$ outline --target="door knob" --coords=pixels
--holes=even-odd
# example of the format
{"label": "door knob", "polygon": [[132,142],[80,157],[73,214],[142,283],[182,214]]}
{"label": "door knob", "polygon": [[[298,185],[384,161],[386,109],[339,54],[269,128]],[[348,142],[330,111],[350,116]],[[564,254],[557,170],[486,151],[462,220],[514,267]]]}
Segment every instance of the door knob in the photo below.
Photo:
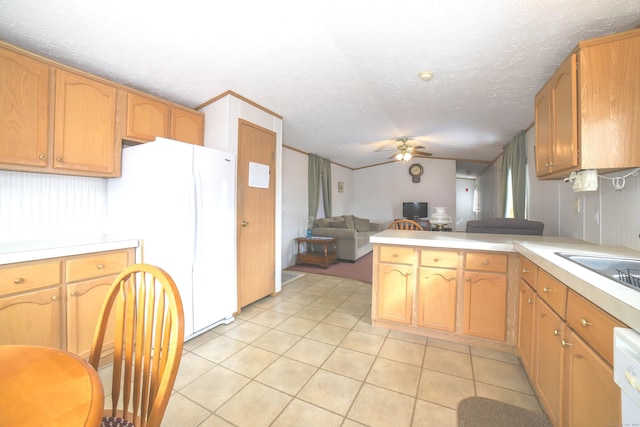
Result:
{"label": "door knob", "polygon": [[249,222],[247,221],[241,221],[241,226],[244,227],[248,226],[249,224]]}

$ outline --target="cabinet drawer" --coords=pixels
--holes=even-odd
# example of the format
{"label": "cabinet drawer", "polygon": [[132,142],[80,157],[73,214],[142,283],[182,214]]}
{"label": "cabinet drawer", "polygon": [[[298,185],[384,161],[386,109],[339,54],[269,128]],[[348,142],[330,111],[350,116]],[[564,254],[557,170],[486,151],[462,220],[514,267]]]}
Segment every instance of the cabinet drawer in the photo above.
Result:
{"label": "cabinet drawer", "polygon": [[520,263],[520,276],[530,287],[534,288],[536,284],[538,272],[538,266],[526,258],[521,256],[519,259]]}
{"label": "cabinet drawer", "polygon": [[46,262],[33,264],[23,264],[0,268],[0,295],[6,295],[60,284],[61,274],[61,261]]}
{"label": "cabinet drawer", "polygon": [[108,275],[118,274],[128,266],[128,251],[120,251],[114,252],[101,253],[89,256],[73,258],[66,261],[66,280],[68,283],[77,281],[100,277]]}
{"label": "cabinet drawer", "polygon": [[601,309],[579,295],[572,291],[569,291],[567,301],[567,313],[566,320],[568,325],[589,344],[611,365],[613,364],[613,327],[625,327],[625,325],[615,319]]}
{"label": "cabinet drawer", "polygon": [[565,318],[566,301],[567,287],[556,279],[543,270],[539,270],[536,289],[541,298],[562,318]]}
{"label": "cabinet drawer", "polygon": [[399,264],[413,264],[414,260],[414,249],[411,247],[385,246],[380,246],[380,262],[392,263]]}
{"label": "cabinet drawer", "polygon": [[458,251],[432,250],[421,249],[421,266],[431,267],[450,268],[458,268]]}
{"label": "cabinet drawer", "polygon": [[492,272],[507,273],[507,266],[508,258],[506,254],[489,253],[479,252],[467,252],[466,257],[465,270],[474,270]]}

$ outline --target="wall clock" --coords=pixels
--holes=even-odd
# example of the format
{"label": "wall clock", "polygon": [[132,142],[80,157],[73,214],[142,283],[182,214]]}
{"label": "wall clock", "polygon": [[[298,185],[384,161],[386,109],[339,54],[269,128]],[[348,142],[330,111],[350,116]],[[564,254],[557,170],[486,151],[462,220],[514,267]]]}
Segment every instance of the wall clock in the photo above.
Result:
{"label": "wall clock", "polygon": [[423,173],[423,169],[422,165],[418,164],[414,164],[409,167],[409,173],[412,177],[412,181],[415,183],[419,183],[420,182],[420,178]]}

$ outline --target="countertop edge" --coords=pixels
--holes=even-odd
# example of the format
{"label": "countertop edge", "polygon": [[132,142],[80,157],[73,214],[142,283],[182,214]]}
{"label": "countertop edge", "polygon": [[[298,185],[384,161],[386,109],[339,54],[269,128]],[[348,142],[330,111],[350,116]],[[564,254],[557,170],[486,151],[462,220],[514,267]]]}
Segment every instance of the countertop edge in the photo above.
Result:
{"label": "countertop edge", "polygon": [[25,262],[70,256],[123,249],[138,248],[141,242],[137,239],[111,237],[103,235],[92,238],[81,239],[66,241],[62,240],[54,241],[3,243],[0,244],[0,265],[4,265]]}

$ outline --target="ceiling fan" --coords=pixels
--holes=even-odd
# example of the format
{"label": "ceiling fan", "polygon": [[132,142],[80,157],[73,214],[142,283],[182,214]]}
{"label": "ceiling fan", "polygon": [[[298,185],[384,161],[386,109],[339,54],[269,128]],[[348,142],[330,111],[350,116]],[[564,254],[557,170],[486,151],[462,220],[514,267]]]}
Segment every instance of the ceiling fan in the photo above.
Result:
{"label": "ceiling fan", "polygon": [[399,161],[408,162],[412,158],[417,157],[421,157],[423,158],[432,156],[432,153],[425,152],[420,150],[426,148],[423,146],[412,146],[408,144],[409,138],[407,137],[401,137],[396,140],[399,144],[396,148],[396,152],[388,159],[395,159]]}

